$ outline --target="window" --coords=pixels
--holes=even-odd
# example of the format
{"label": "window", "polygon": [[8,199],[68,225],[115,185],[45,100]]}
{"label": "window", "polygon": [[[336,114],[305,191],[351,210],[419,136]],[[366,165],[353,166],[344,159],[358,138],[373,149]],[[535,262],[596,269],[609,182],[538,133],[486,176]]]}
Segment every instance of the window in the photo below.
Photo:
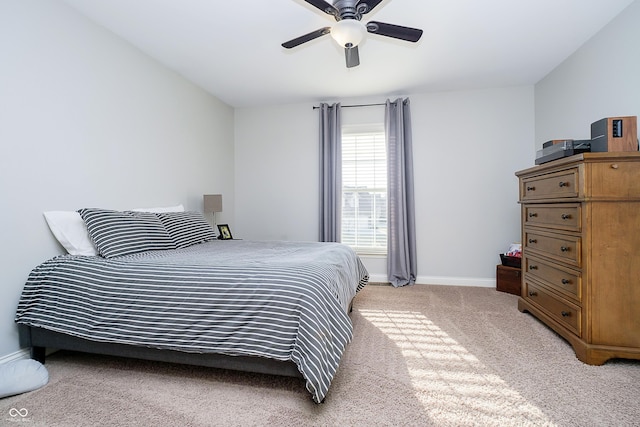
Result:
{"label": "window", "polygon": [[342,203],[341,226],[341,242],[352,247],[360,254],[386,254],[387,250],[387,160],[385,134],[381,126],[373,131],[370,126],[367,131],[359,131],[343,129],[342,138]]}

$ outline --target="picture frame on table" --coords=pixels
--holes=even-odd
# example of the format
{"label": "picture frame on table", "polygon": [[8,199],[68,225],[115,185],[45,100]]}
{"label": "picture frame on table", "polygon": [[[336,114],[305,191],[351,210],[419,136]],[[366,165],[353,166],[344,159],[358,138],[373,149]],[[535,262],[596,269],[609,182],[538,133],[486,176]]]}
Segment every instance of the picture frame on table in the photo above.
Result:
{"label": "picture frame on table", "polygon": [[233,238],[229,227],[228,224],[218,224],[217,227],[219,231],[219,234],[218,239],[223,240],[233,240]]}

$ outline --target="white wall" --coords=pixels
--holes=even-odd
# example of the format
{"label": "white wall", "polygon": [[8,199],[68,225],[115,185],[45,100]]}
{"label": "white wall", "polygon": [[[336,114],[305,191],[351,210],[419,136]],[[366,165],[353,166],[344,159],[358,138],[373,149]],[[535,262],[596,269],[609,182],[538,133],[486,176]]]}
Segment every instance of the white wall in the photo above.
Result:
{"label": "white wall", "polygon": [[414,159],[417,199],[418,276],[426,276],[425,282],[452,284],[480,283],[494,287],[495,267],[499,262],[499,253],[504,252],[510,243],[520,241],[520,208],[518,204],[518,184],[514,172],[533,164],[533,87],[516,87],[464,92],[453,92],[411,96],[414,137]]}
{"label": "white wall", "polygon": [[318,214],[319,184],[316,173],[319,165],[317,138],[317,117],[310,104],[239,109],[235,110],[235,147],[236,229],[232,230],[234,237],[249,239],[318,241]]}
{"label": "white wall", "polygon": [[93,24],[57,0],[0,0],[0,186],[2,201],[0,212],[0,359],[19,350],[16,328],[13,320],[20,293],[30,271],[37,264],[64,251],[53,238],[42,215],[45,210],[74,210],[88,205],[121,209],[183,203],[190,210],[202,210],[202,194],[223,193],[225,211],[218,218],[219,222],[233,218],[233,109],[158,64],[107,31]]}
{"label": "white wall", "polygon": [[552,72],[535,86],[536,114],[536,145],[539,150],[543,142],[553,139],[571,138],[576,139],[590,139],[590,124],[605,117],[628,116],[640,116],[640,25],[640,1],[637,0]]}
{"label": "white wall", "polygon": [[[520,240],[519,225],[518,187],[514,171],[533,165],[534,103],[532,86],[488,90],[409,95],[412,110],[416,191],[418,271],[418,283],[467,284],[493,286],[498,255],[512,242]],[[237,109],[235,116],[236,206],[237,210],[235,235],[254,239],[318,240],[319,177],[318,111],[312,109],[312,103],[280,106]],[[343,109],[344,124],[383,122],[384,107],[365,107],[360,109]],[[365,263],[375,280],[386,280],[385,261],[365,258]],[[342,100],[344,105],[384,101],[383,98]]]}

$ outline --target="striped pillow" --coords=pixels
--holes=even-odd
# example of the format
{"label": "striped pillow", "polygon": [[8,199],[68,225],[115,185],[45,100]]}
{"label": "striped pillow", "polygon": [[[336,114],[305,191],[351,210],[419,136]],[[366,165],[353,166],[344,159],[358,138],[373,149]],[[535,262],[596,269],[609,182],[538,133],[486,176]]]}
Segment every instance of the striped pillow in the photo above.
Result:
{"label": "striped pillow", "polygon": [[183,212],[155,213],[168,232],[173,239],[178,248],[183,248],[215,239],[215,232],[211,225],[207,222],[201,213],[190,211]]}
{"label": "striped pillow", "polygon": [[93,208],[86,208],[78,211],[85,222],[90,236],[100,255],[106,258],[111,258],[145,251],[175,249],[176,245],[162,224],[153,213],[108,210]]}

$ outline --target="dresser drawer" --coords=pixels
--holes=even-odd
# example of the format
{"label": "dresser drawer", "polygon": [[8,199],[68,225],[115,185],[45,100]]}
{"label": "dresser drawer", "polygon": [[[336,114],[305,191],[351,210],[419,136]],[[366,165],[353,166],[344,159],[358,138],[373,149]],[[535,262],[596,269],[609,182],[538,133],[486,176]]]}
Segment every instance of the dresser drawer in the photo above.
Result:
{"label": "dresser drawer", "polygon": [[530,177],[522,178],[520,184],[521,200],[525,201],[555,198],[578,198],[579,169],[576,167],[563,171]]}
{"label": "dresser drawer", "polygon": [[566,263],[576,267],[581,268],[581,238],[578,236],[573,236],[539,231],[525,230],[524,237],[524,249],[525,253],[537,254],[554,259],[560,262]]}
{"label": "dresser drawer", "polygon": [[579,232],[581,231],[581,204],[563,204],[547,205],[529,204],[523,206],[523,212],[524,216],[523,221],[524,225],[534,226]]}
{"label": "dresser drawer", "polygon": [[556,321],[575,334],[580,337],[581,335],[581,311],[580,307],[562,299],[560,297],[548,292],[542,287],[532,283],[528,280],[525,280],[525,299],[537,306]]}
{"label": "dresser drawer", "polygon": [[640,168],[638,162],[620,161],[613,159],[608,162],[597,163],[590,165],[590,169],[591,175],[589,180],[590,188],[589,192],[591,197],[608,199],[617,198],[633,198],[637,200],[640,196]]}
{"label": "dresser drawer", "polygon": [[531,257],[525,255],[523,259],[523,266],[527,276],[535,279],[577,301],[580,301],[582,296],[581,281],[581,273],[576,271],[535,258]]}

